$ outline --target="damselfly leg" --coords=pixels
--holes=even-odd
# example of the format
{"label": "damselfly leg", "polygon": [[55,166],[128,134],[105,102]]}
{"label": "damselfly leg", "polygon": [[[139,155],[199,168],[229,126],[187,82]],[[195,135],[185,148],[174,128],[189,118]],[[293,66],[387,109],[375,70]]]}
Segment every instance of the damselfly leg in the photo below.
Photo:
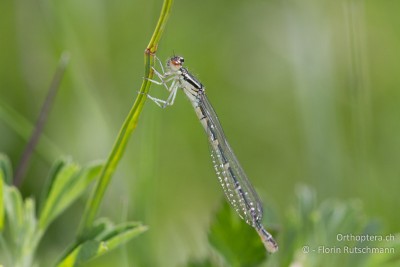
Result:
{"label": "damselfly leg", "polygon": [[[161,81],[157,81],[152,79],[146,79],[149,81],[155,84],[159,85],[163,85],[170,94],[166,100],[160,99],[147,94],[147,97],[160,107],[162,108],[166,108],[168,106],[172,106],[174,103],[179,86],[176,77],[177,76],[175,73],[167,72],[164,71],[163,65],[160,59],[154,55],[155,60],[159,62],[161,69],[161,74],[155,67],[151,67],[154,73],[160,80]],[[168,83],[172,81],[172,82],[169,86]]]}

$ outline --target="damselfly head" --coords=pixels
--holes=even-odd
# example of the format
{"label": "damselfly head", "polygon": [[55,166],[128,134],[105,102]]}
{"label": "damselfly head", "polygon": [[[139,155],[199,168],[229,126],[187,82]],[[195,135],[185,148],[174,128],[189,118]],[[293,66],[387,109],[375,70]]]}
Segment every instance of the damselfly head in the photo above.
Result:
{"label": "damselfly head", "polygon": [[171,70],[175,71],[179,70],[182,66],[184,62],[184,58],[180,56],[175,56],[168,60],[167,65]]}

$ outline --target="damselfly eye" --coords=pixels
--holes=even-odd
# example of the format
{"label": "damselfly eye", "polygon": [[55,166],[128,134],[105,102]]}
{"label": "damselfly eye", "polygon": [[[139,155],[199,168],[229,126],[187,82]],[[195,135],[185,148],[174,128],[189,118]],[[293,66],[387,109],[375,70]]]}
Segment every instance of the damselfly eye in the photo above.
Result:
{"label": "damselfly eye", "polygon": [[167,64],[171,67],[175,67],[179,69],[181,67],[182,67],[184,60],[184,58],[179,56],[174,56],[176,57],[172,57],[169,61],[169,64]]}

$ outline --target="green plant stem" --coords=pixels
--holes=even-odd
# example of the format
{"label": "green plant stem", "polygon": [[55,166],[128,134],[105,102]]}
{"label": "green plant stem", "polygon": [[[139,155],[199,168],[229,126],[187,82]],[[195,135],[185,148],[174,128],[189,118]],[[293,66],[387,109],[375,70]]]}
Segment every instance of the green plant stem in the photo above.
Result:
{"label": "green plant stem", "polygon": [[17,167],[13,182],[16,187],[18,187],[22,184],[25,173],[28,167],[31,156],[35,149],[40,138],[52,105],[53,105],[56,96],[60,87],[61,82],[70,58],[69,53],[65,51],[62,54],[58,66],[54,75],[51,83],[45,100],[42,107],[34,129],[28,142],[23,153],[18,167]]}
{"label": "green plant stem", "polygon": [[92,226],[99,208],[106,189],[117,166],[124,152],[132,132],[137,126],[139,116],[142,110],[151,84],[147,79],[153,77],[153,71],[151,67],[154,65],[154,58],[151,56],[156,53],[159,41],[164,30],[171,10],[173,0],[164,0],[163,6],[161,12],[157,25],[150,41],[145,51],[144,59],[145,63],[145,78],[144,78],[138,95],[131,109],[122,126],[106,163],[101,172],[99,179],[93,192],[89,199],[85,209],[78,234],[78,238],[84,239],[84,235]]}

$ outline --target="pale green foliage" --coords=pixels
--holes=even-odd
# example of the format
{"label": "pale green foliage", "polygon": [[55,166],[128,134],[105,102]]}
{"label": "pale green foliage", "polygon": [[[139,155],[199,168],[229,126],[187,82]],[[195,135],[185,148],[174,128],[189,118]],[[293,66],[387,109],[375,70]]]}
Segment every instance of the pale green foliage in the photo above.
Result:
{"label": "pale green foliage", "polygon": [[[303,186],[298,188],[296,204],[291,207],[288,214],[281,224],[283,231],[273,232],[281,249],[273,255],[268,255],[254,230],[243,221],[238,218],[234,212],[226,203],[217,213],[210,227],[209,241],[215,252],[200,263],[191,263],[186,266],[236,266],[262,266],[317,267],[321,266],[330,267],[356,267],[360,266],[371,267],[383,266],[388,267],[400,266],[400,259],[398,251],[400,250],[400,240],[399,235],[395,236],[393,241],[368,241],[364,242],[340,239],[338,235],[352,234],[354,236],[381,235],[380,225],[375,221],[368,218],[364,213],[363,208],[359,201],[352,200],[346,201],[326,200],[319,203],[315,192],[307,187]],[[355,247],[362,248],[367,246],[371,247],[382,248],[388,247],[393,248],[395,253],[344,253],[344,247]],[[322,253],[321,248],[337,248],[338,253]],[[267,217],[274,224],[268,213]],[[304,252],[305,247],[308,251]]]}
{"label": "pale green foliage", "polygon": [[127,223],[115,226],[103,219],[92,228],[97,229],[96,234],[91,239],[80,244],[61,261],[57,266],[60,267],[72,267],[102,255],[147,230],[147,227],[142,225],[139,223]]}
{"label": "pale green foliage", "polygon": [[[4,156],[0,155],[0,253],[0,265],[18,267],[27,267],[34,266],[36,249],[48,226],[74,202],[89,186],[98,175],[103,164],[95,163],[82,167],[69,160],[60,160],[54,166],[49,177],[49,185],[44,193],[43,207],[37,216],[35,209],[35,201],[31,198],[23,199],[18,189],[8,184],[11,167],[8,159]],[[73,266],[101,255],[113,249],[146,230],[140,223],[127,223],[115,226],[110,222],[103,220],[94,226],[89,233],[85,233],[85,241],[75,241],[73,250],[63,257],[64,261],[58,266]]]}
{"label": "pale green foliage", "polygon": [[51,185],[42,211],[40,215],[39,228],[44,229],[79,196],[81,195],[88,186],[96,177],[100,172],[102,165],[100,164],[92,164],[92,165],[82,169],[81,167],[74,163],[63,162],[63,167],[58,167],[54,177],[54,181]]}
{"label": "pale green foliage", "polygon": [[35,203],[33,199],[27,198],[24,202],[19,191],[14,187],[3,183],[3,200],[5,213],[6,217],[5,228],[4,228],[0,238],[4,238],[5,250],[8,255],[4,255],[9,259],[8,265],[6,261],[6,266],[25,267],[32,266],[35,250],[42,235],[42,233],[37,227],[37,222],[35,214]]}

